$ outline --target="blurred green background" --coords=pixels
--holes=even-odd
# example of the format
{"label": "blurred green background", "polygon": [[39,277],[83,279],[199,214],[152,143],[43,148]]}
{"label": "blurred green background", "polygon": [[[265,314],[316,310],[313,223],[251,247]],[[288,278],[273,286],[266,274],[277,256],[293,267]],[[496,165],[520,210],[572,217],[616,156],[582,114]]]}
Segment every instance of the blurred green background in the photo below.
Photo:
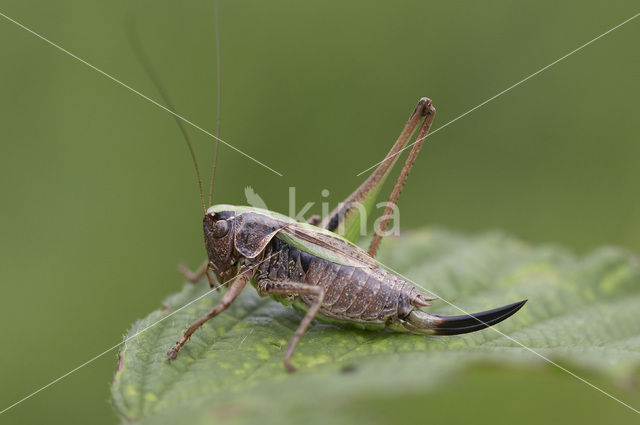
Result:
{"label": "blurred green background", "polygon": [[[3,357],[0,367],[0,403],[3,408],[118,342],[131,323],[159,306],[162,299],[182,286],[176,266],[181,260],[194,267],[203,260],[200,201],[189,156],[172,116],[0,17],[0,71],[1,305]],[[383,158],[420,96],[431,96],[438,110],[435,129],[638,12],[637,1],[456,2],[346,2],[220,1],[222,72],[222,137],[285,175],[281,178],[221,146],[215,202],[244,203],[243,187],[251,185],[273,210],[288,212],[288,186],[296,186],[298,208],[308,201],[337,203],[362,181],[356,174]],[[435,224],[470,233],[499,228],[533,243],[560,243],[581,254],[606,243],[640,251],[639,141],[638,119],[640,19],[633,21],[430,137],[404,190],[400,204],[403,229]],[[132,51],[125,29],[127,17],[134,16],[147,54],[181,114],[210,131],[215,129],[216,86],[213,2],[119,1],[102,2],[1,0],[0,11],[154,99],[160,98]],[[459,378],[437,396],[401,395],[403,411],[416,420],[434,417],[456,421],[536,423],[544,419],[571,422],[638,420],[635,414],[560,371],[530,375],[480,370]],[[109,385],[117,362],[114,351],[1,416],[0,423],[118,423],[109,403]],[[214,147],[210,138],[194,130],[191,134],[205,170]],[[627,392],[609,382],[596,381],[637,407],[638,392]],[[380,402],[377,412],[397,418],[398,403],[386,409]],[[354,414],[372,414],[354,402]],[[331,192],[327,200],[319,195],[324,188]]]}

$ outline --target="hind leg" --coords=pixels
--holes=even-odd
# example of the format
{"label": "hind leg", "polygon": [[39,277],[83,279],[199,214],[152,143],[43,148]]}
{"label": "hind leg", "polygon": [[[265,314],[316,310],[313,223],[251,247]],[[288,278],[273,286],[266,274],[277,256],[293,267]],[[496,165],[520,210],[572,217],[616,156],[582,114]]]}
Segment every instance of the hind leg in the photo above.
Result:
{"label": "hind leg", "polygon": [[396,204],[409,173],[422,146],[431,126],[435,113],[435,109],[429,101],[426,105],[427,110],[425,119],[422,124],[415,141],[395,184],[393,188],[382,216],[383,218],[380,222],[378,228],[374,230],[374,235],[369,248],[368,252],[370,256],[375,257],[378,248],[385,231],[393,209]]}
{"label": "hind leg", "polygon": [[[351,229],[357,229],[367,221],[367,216],[373,207],[377,195],[386,178],[416,130],[421,127],[420,131],[407,160],[394,187],[392,194],[387,204],[392,206],[396,202],[401,190],[429,128],[435,114],[435,110],[430,99],[422,98],[418,103],[401,133],[383,161],[381,161],[373,172],[361,185],[317,225],[333,232],[339,233],[353,242],[359,235],[353,234]],[[385,217],[376,231],[369,252],[370,256],[375,256],[381,237],[377,237],[386,229],[391,207],[385,209]]]}

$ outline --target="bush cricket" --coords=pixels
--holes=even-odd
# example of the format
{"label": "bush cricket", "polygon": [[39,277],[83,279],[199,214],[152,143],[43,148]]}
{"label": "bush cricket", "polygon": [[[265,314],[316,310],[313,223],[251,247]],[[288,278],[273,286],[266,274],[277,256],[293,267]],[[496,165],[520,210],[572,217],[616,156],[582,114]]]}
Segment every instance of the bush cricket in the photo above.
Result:
{"label": "bush cricket", "polygon": [[284,366],[289,371],[295,371],[291,359],[296,346],[314,318],[333,323],[352,324],[369,329],[389,328],[395,331],[439,335],[453,335],[476,331],[498,323],[512,315],[523,306],[526,300],[472,315],[442,316],[427,313],[421,309],[434,300],[421,292],[415,286],[382,268],[374,259],[387,222],[381,221],[367,252],[336,231],[340,228],[353,229],[360,219],[361,205],[370,204],[398,157],[397,153],[406,145],[419,125],[419,132],[389,199],[389,203],[395,203],[436,113],[430,99],[422,98],[386,158],[363,184],[325,218],[312,217],[307,223],[299,223],[284,215],[257,208],[228,205],[214,205],[206,210],[203,221],[204,236],[208,260],[196,273],[184,273],[194,283],[206,274],[212,287],[216,285],[212,273],[220,284],[234,279],[219,304],[203,317],[193,323],[167,354],[173,360],[192,334],[207,321],[224,311],[251,281],[261,296],[269,296],[304,313],[304,317],[289,343],[284,354]]}
{"label": "bush cricket", "polygon": [[[207,314],[193,323],[167,353],[168,359],[175,359],[192,334],[206,322],[226,310],[248,283],[252,284],[261,296],[269,296],[302,312],[304,316],[286,348],[283,361],[287,371],[296,371],[291,361],[296,346],[314,319],[332,323],[354,325],[361,328],[375,330],[387,328],[393,331],[435,335],[453,335],[474,332],[499,323],[514,314],[525,304],[526,300],[470,315],[442,316],[422,311],[434,298],[428,297],[412,284],[388,271],[376,262],[374,258],[388,223],[391,210],[397,201],[403,186],[428,133],[436,112],[431,100],[425,97],[420,100],[385,159],[357,189],[324,218],[314,216],[304,223],[265,209],[221,204],[210,206],[207,210],[200,174],[192,145],[181,119],[176,119],[190,151],[200,188],[200,195],[204,212],[203,226],[207,260],[196,272],[181,268],[188,281],[197,282],[206,275],[211,287],[229,285],[219,303]],[[355,244],[361,220],[375,202],[375,198],[402,151],[419,127],[418,134],[391,192],[388,203],[367,252]],[[138,55],[155,85],[169,107],[173,108],[170,100],[152,71],[138,46]],[[216,145],[209,197],[210,205],[217,155]],[[218,82],[218,132],[219,128],[220,85]]]}

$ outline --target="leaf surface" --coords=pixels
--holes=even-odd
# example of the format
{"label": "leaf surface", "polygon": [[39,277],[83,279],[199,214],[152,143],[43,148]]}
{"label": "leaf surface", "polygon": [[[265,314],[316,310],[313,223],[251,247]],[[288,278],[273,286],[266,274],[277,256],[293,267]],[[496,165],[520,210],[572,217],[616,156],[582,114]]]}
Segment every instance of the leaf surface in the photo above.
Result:
{"label": "leaf surface", "polygon": [[[117,370],[112,386],[112,402],[123,419],[144,423],[205,423],[249,420],[260,412],[271,411],[270,420],[281,418],[294,422],[303,410],[306,420],[324,418],[326,406],[340,406],[352,400],[375,399],[389,393],[430,393],[467,368],[484,364],[522,368],[548,366],[542,355],[572,370],[599,374],[612,383],[623,383],[636,374],[640,359],[640,267],[636,256],[619,248],[601,248],[581,259],[556,246],[533,247],[497,232],[470,238],[438,229],[409,232],[403,237],[385,241],[379,253],[379,261],[469,313],[485,310],[527,298],[529,302],[515,315],[494,328],[466,335],[438,337],[368,331],[315,323],[301,341],[292,362],[300,368],[296,374],[287,374],[282,365],[283,352],[302,315],[268,298],[261,298],[249,287],[226,312],[205,324],[189,341],[175,361],[168,362],[165,355],[188,325],[213,307],[222,295],[213,292],[178,312],[174,311],[209,291],[207,283],[187,284],[182,291],[168,298],[161,309],[136,322],[128,332],[127,338],[160,321],[123,345]],[[463,313],[439,299],[428,310],[438,314],[457,315]],[[332,418],[339,422],[347,417]]]}

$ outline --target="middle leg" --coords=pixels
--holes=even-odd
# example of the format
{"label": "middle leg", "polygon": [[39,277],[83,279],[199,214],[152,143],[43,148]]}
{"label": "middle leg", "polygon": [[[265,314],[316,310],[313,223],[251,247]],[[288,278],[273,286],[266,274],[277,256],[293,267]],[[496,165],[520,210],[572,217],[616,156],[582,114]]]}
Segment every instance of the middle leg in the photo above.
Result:
{"label": "middle leg", "polygon": [[286,349],[283,362],[287,371],[293,372],[297,369],[291,363],[291,357],[298,343],[308,328],[323,302],[325,295],[324,287],[291,281],[264,281],[259,283],[259,292],[264,295],[315,295],[313,301],[306,314],[295,332]]}

